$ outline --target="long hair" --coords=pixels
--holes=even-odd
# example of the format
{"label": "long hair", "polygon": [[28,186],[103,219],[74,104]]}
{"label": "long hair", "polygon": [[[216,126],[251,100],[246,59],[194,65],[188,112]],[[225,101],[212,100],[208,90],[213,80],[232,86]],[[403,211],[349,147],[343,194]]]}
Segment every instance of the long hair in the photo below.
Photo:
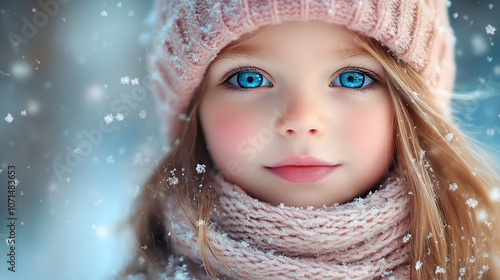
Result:
{"label": "long hair", "polygon": [[489,197],[493,189],[500,186],[498,176],[474,146],[471,140],[460,131],[450,118],[442,113],[431,97],[437,94],[416,71],[391,56],[387,50],[371,39],[362,39],[358,37],[358,41],[383,65],[387,75],[387,84],[392,100],[395,116],[394,122],[396,130],[395,165],[397,170],[404,175],[412,195],[412,206],[410,212],[410,225],[412,251],[411,270],[411,279],[499,279],[497,258],[500,241],[495,236],[499,229],[497,214],[499,205]]}
{"label": "long hair", "polygon": [[[497,176],[470,141],[447,116],[443,116],[433,100],[425,97],[435,94],[419,74],[403,62],[393,58],[389,51],[374,40],[355,35],[358,40],[383,66],[387,75],[387,84],[394,110],[395,145],[394,167],[406,179],[412,198],[410,213],[411,273],[411,279],[499,279],[497,264],[499,241],[495,234],[500,229],[495,215],[498,211],[498,203],[490,199],[490,192],[494,186],[500,186]],[[199,246],[206,272],[215,278],[215,273],[208,261],[209,253],[218,259],[217,254],[211,247],[207,235],[209,223],[197,223],[197,221],[209,221],[214,202],[213,181],[214,166],[209,157],[198,117],[198,108],[204,91],[199,87],[190,105],[187,119],[171,151],[160,166],[153,173],[145,185],[136,205],[135,211],[130,220],[135,236],[138,257],[124,270],[124,274],[142,272],[148,274],[152,279],[175,254],[169,242],[168,231],[169,224],[164,212],[166,198],[173,198],[185,214],[199,240]],[[206,171],[201,175],[195,171],[198,164],[206,164]]]}

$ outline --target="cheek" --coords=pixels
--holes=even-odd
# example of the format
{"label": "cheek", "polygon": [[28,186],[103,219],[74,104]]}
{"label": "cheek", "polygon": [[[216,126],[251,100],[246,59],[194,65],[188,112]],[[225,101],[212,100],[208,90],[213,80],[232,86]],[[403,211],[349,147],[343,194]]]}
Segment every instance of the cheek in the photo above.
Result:
{"label": "cheek", "polygon": [[237,110],[229,106],[225,106],[219,102],[206,107],[200,112],[200,116],[205,138],[209,147],[209,151],[212,158],[219,169],[226,165],[231,161],[241,162],[245,155],[238,153],[238,147],[244,146],[259,128],[259,121],[254,113],[243,110]]}
{"label": "cheek", "polygon": [[362,110],[353,116],[346,127],[346,133],[349,139],[347,139],[355,150],[352,152],[355,152],[368,161],[385,161],[391,159],[394,143],[394,138],[392,128],[392,112],[388,109],[386,110]]}

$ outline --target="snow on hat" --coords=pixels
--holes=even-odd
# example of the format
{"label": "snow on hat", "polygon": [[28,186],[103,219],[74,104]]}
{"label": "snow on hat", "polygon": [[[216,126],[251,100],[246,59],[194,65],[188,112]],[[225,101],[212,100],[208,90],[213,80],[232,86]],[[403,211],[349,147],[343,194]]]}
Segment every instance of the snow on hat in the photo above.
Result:
{"label": "snow on hat", "polygon": [[394,55],[408,64],[423,76],[441,94],[435,100],[448,104],[455,74],[454,51],[454,38],[447,14],[446,0],[156,0],[156,34],[151,60],[152,71],[158,105],[167,138],[170,142],[176,136],[195,91],[202,81],[209,64],[225,46],[245,34],[256,30],[262,26],[281,23],[287,21],[302,21],[317,20],[340,25],[365,36],[374,38],[390,49]]}

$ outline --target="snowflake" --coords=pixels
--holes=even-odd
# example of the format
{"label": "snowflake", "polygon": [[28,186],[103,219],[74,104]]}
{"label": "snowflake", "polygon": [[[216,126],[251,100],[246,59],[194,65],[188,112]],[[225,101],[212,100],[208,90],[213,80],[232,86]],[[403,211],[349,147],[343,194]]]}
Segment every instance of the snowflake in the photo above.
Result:
{"label": "snowflake", "polygon": [[6,122],[11,123],[13,120],[14,119],[10,113],[9,112],[5,118],[4,118]]}
{"label": "snowflake", "polygon": [[205,224],[205,220],[199,220],[196,222],[196,226],[198,227],[206,225]]}
{"label": "snowflake", "polygon": [[205,173],[205,171],[206,165],[204,164],[197,164],[196,169],[196,170],[198,174]]}
{"label": "snowflake", "polygon": [[453,16],[455,19],[458,18],[459,14],[458,16],[458,13],[455,12],[453,15]]}
{"label": "snowflake", "polygon": [[489,9],[493,9],[494,5],[492,4],[490,4],[488,5]]}
{"label": "snowflake", "polygon": [[440,273],[442,274],[446,273],[446,272],[445,268],[440,268],[442,267],[437,266],[435,273],[436,274]]}
{"label": "snowflake", "polygon": [[130,81],[132,85],[139,85],[139,81],[138,78],[133,78],[135,79],[131,79]]}
{"label": "snowflake", "polygon": [[139,117],[142,119],[145,119],[146,115],[147,115],[145,111],[143,110],[139,113]]}
{"label": "snowflake", "polygon": [[422,267],[423,263],[419,260],[418,260],[415,265],[415,269],[418,270]]}
{"label": "snowflake", "polygon": [[131,10],[126,14],[129,16],[133,16],[134,14],[133,10]]}
{"label": "snowflake", "polygon": [[125,77],[121,77],[120,80],[121,84],[129,84],[130,82],[130,77],[128,76],[123,76]]}
{"label": "snowflake", "polygon": [[493,188],[490,193],[490,198],[495,201],[499,201],[500,199],[500,188],[496,187],[497,188]]}
{"label": "snowflake", "polygon": [[453,139],[454,135],[453,133],[448,133],[445,135],[445,139],[449,142]]}
{"label": "snowflake", "polygon": [[20,114],[22,115],[20,116],[26,116],[27,114],[26,110],[22,110]]}
{"label": "snowflake", "polygon": [[460,268],[459,271],[461,276],[464,276],[466,271],[466,268]]}
{"label": "snowflake", "polygon": [[108,15],[107,11],[103,11],[100,13],[102,17],[104,17],[108,16]]}
{"label": "snowflake", "polygon": [[452,191],[454,191],[458,189],[458,185],[456,183],[452,183],[451,185],[450,183],[449,189]]}
{"label": "snowflake", "polygon": [[412,235],[408,233],[408,234],[403,237],[403,242],[406,243],[409,241]]}
{"label": "snowflake", "polygon": [[494,34],[496,30],[496,28],[490,24],[489,24],[484,28],[486,29],[486,33],[489,34],[494,35]]}
{"label": "snowflake", "polygon": [[474,198],[469,198],[466,202],[467,205],[471,208],[475,208],[478,204],[477,200],[473,199]]}
{"label": "snowflake", "polygon": [[123,114],[119,113],[117,113],[115,117],[117,121],[122,121],[124,118]]}
{"label": "snowflake", "polygon": [[426,151],[421,149],[420,148],[419,155],[421,160],[422,160],[426,153]]}
{"label": "snowflake", "polygon": [[111,123],[113,121],[113,117],[112,114],[109,114],[105,116],[104,119],[107,124]]}
{"label": "snowflake", "polygon": [[174,176],[175,177],[169,177],[168,179],[169,185],[175,185],[179,183],[179,182],[178,178]]}
{"label": "snowflake", "polygon": [[113,156],[108,156],[106,159],[106,160],[108,164],[114,164],[115,162]]}
{"label": "snowflake", "polygon": [[492,62],[493,58],[493,57],[488,56],[487,59],[488,62]]}
{"label": "snowflake", "polygon": [[121,8],[122,6],[122,2],[119,2],[117,5],[117,7]]}

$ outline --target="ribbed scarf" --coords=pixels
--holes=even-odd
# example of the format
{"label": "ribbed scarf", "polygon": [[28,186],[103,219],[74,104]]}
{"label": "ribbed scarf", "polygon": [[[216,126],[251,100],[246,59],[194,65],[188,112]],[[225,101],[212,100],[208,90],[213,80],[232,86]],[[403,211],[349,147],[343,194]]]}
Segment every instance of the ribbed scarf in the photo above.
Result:
{"label": "ribbed scarf", "polygon": [[[214,187],[218,196],[208,234],[210,244],[217,255],[219,263],[208,253],[210,261],[220,278],[273,279],[370,279],[392,276],[396,279],[409,279],[410,246],[409,221],[409,210],[410,196],[404,181],[395,177],[388,179],[375,191],[362,198],[358,198],[351,202],[322,208],[302,208],[283,206],[272,206],[249,196],[239,187],[225,181],[219,174],[216,178],[218,185]],[[193,262],[201,263],[197,236],[187,221],[182,211],[178,209],[172,213],[173,208],[169,207],[166,217],[170,223],[169,234],[176,254],[186,256]],[[223,266],[232,270],[231,274]]]}

